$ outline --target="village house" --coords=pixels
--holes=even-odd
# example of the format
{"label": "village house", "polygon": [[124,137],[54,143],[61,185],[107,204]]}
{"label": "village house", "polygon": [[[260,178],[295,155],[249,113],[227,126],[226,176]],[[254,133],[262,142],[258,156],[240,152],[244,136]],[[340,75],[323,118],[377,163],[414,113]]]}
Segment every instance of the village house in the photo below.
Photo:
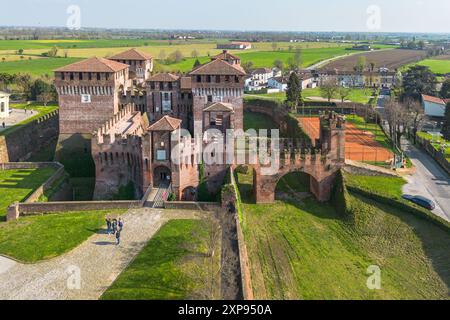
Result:
{"label": "village house", "polygon": [[217,49],[236,50],[248,50],[252,48],[252,44],[250,42],[246,42],[234,41],[230,43],[218,44],[217,45]]}
{"label": "village house", "polygon": [[450,99],[442,99],[440,98],[427,95],[422,95],[422,107],[423,105],[425,115],[431,117],[439,118],[443,118],[445,114],[445,110],[446,104],[450,102]]}
{"label": "village house", "polygon": [[248,91],[258,91],[267,88],[269,79],[274,77],[274,72],[272,69],[268,68],[259,68],[252,71],[250,76],[247,77],[245,81],[245,90]]}

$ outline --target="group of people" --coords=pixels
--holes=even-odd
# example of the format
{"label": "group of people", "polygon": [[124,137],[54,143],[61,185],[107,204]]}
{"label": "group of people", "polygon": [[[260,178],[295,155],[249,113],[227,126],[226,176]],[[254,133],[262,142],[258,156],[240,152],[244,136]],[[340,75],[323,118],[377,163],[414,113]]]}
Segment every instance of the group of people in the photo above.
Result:
{"label": "group of people", "polygon": [[116,219],[117,218],[112,219],[109,217],[106,218],[107,232],[109,236],[112,233],[116,238],[116,245],[119,245],[120,243],[121,232],[122,232],[124,226],[124,222],[122,218]]}

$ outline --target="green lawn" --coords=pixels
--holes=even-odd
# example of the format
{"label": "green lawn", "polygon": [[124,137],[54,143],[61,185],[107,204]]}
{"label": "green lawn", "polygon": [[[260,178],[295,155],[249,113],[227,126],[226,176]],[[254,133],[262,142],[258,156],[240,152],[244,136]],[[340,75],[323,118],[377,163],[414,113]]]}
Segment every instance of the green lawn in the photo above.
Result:
{"label": "green lawn", "polygon": [[220,260],[220,250],[216,250],[213,259],[207,255],[208,228],[204,220],[172,220],[163,226],[136,258],[103,295],[102,300],[146,300],[203,299],[218,298],[220,294],[219,274]]}
{"label": "green lawn", "polygon": [[113,213],[119,214],[123,211],[88,211],[84,212],[75,212],[56,214],[50,214],[41,216],[23,217],[16,221],[6,222],[0,223],[0,253],[26,263],[33,263],[58,256],[71,250],[99,231],[105,222],[105,215]]}
{"label": "green lawn", "polygon": [[53,70],[72,63],[82,60],[78,58],[42,58],[44,59],[39,59],[19,61],[10,61],[0,62],[0,72],[5,73],[15,74],[22,73],[28,73],[34,76],[38,76],[47,75],[53,78]]}
{"label": "green lawn", "polygon": [[450,60],[439,60],[427,59],[416,63],[419,65],[423,66],[427,66],[430,68],[432,72],[438,75],[444,75],[450,73]]}
{"label": "green lawn", "polygon": [[9,170],[0,170],[0,218],[5,216],[8,207],[14,202],[19,201],[19,202],[24,200],[35,191],[35,189],[41,185],[52,176],[55,171],[53,168],[43,168],[41,169],[31,169]]}
{"label": "green lawn", "polygon": [[[239,175],[241,193],[244,200],[244,233],[249,257],[253,291],[256,299],[448,299],[450,256],[450,235],[439,228],[410,214],[352,195],[354,209],[364,223],[357,228],[346,222],[330,203],[321,204],[312,199],[299,201],[292,197],[288,200],[268,205],[260,205],[252,204],[248,197],[252,188],[249,184],[251,177]],[[366,285],[368,277],[367,270],[370,265],[378,265],[381,270],[381,290],[369,290]]]}
{"label": "green lawn", "polygon": [[431,142],[433,141],[432,145],[433,145],[436,150],[441,151],[441,148],[444,143],[447,146],[445,150],[447,150],[445,154],[448,161],[450,161],[450,141],[446,140],[443,138],[439,136],[434,137],[430,134],[425,132],[420,132],[419,131],[418,136]]}
{"label": "green lawn", "polygon": [[346,183],[351,186],[365,190],[375,190],[383,195],[393,199],[400,199],[403,193],[402,189],[406,182],[403,178],[399,177],[370,176],[350,175],[346,175]]}
{"label": "green lawn", "polygon": [[264,114],[259,113],[255,113],[246,111],[245,113],[244,111],[244,131],[246,131],[250,129],[260,130],[261,129],[266,129],[268,130],[273,129],[277,129],[277,125],[275,123],[272,119],[272,118]]}
{"label": "green lawn", "polygon": [[33,121],[38,119],[43,116],[57,110],[59,107],[54,104],[49,104],[46,106],[44,106],[40,103],[33,103],[29,104],[11,104],[9,108],[16,109],[27,109],[28,111],[33,110],[34,114],[33,116],[25,120],[20,122],[15,125],[0,132],[0,136],[4,136],[8,135],[17,130],[23,126]]}

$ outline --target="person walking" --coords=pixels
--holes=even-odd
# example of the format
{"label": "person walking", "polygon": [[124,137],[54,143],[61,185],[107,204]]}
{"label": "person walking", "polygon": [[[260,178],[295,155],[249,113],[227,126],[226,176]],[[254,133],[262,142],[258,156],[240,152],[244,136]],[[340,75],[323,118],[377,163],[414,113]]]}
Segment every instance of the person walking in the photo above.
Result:
{"label": "person walking", "polygon": [[106,220],[107,230],[107,234],[110,235],[111,233],[111,221],[110,217],[107,217]]}
{"label": "person walking", "polygon": [[112,233],[115,234],[116,234],[117,230],[117,220],[115,219],[113,219],[112,224]]}
{"label": "person walking", "polygon": [[122,230],[118,229],[115,234],[116,238],[116,245],[119,245],[120,243],[121,231]]}
{"label": "person walking", "polygon": [[119,217],[118,224],[118,228],[121,232],[123,230],[124,222],[122,219],[122,218]]}

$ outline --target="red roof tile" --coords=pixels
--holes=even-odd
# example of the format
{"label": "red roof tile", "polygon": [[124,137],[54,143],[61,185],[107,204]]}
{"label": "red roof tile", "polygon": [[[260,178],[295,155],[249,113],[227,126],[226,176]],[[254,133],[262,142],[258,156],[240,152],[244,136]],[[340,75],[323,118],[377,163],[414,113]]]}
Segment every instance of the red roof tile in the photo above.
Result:
{"label": "red roof tile", "polygon": [[103,58],[94,57],[88,59],[65,66],[53,71],[58,72],[105,72],[109,73],[116,72],[123,70],[129,67],[128,65],[124,64],[114,61]]}
{"label": "red roof tile", "polygon": [[135,60],[139,61],[150,60],[152,59],[152,56],[146,53],[140,51],[134,48],[129,50],[128,50],[112,56],[113,57],[109,57],[109,59],[114,60]]}

